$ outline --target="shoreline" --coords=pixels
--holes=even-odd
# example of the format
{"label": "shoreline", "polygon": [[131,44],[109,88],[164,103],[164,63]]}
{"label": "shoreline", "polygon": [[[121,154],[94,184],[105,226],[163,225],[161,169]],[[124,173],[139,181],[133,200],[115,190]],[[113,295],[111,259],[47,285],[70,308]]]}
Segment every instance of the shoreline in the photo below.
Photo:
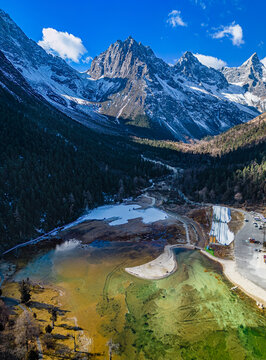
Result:
{"label": "shoreline", "polygon": [[138,266],[126,268],[125,269],[126,272],[136,277],[147,280],[158,280],[168,276],[176,271],[177,267],[177,263],[173,253],[171,245],[166,245],[164,249],[163,253],[153,260],[147,263]]}
{"label": "shoreline", "polygon": [[177,264],[176,257],[173,251],[174,248],[183,248],[193,250],[195,246],[184,244],[177,244],[173,245],[165,245],[163,253],[153,260],[147,263],[133,267],[124,268],[126,272],[136,277],[147,280],[159,280],[165,278],[169,276],[175,272],[177,268]]}
{"label": "shoreline", "polygon": [[260,287],[240,274],[236,268],[236,262],[233,260],[226,260],[215,257],[210,254],[204,250],[201,250],[201,253],[206,256],[212,260],[217,262],[221,264],[223,268],[223,273],[228,280],[237,287],[248,296],[257,302],[261,303],[266,308],[266,290]]}
{"label": "shoreline", "polygon": [[[177,269],[177,263],[175,255],[173,251],[174,248],[182,248],[195,250],[195,246],[184,244],[177,244],[175,245],[166,245],[162,254],[161,254],[155,259],[147,263],[133,267],[125,268],[126,272],[138,278],[146,280],[159,280],[167,277],[173,274]],[[213,256],[201,248],[200,252],[210,259],[221,264],[223,269],[224,276],[233,284],[248,296],[265,307],[266,307],[266,290],[265,290],[252,282],[240,274],[236,268],[236,262],[233,260],[225,260]]]}

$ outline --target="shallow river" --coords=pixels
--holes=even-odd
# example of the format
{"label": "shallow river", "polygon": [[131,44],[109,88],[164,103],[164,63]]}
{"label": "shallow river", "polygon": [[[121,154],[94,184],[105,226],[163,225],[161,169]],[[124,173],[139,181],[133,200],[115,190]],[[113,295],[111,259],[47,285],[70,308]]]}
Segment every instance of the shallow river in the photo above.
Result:
{"label": "shallow river", "polygon": [[107,342],[111,339],[114,344],[118,344],[112,359],[136,360],[141,359],[165,360],[180,359],[266,359],[266,318],[256,309],[251,301],[244,296],[240,298],[230,290],[231,285],[224,279],[219,266],[196,251],[175,249],[178,266],[177,271],[168,278],[152,281],[138,279],[123,271],[125,267],[138,265],[149,261],[163,251],[164,243],[125,243],[95,242],[85,247],[74,241],[70,241],[34,259],[16,275],[16,280],[28,277],[35,281],[42,282],[63,290],[60,300],[63,308],[70,311],[69,316],[76,317],[79,326],[83,328],[89,338],[88,350],[93,353],[103,353],[102,359],[107,358],[108,350]]}

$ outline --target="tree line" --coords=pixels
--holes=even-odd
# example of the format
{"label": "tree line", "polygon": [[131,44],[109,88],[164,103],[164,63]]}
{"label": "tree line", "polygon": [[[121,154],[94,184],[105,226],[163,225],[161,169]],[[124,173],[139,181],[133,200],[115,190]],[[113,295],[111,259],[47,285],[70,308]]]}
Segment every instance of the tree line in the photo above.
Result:
{"label": "tree line", "polygon": [[86,210],[102,204],[106,201],[112,199],[119,201],[124,197],[136,194],[141,187],[147,186],[149,179],[166,173],[165,169],[144,161],[140,158],[140,151],[137,146],[128,144],[122,137],[118,137],[95,133],[89,129],[75,122],[43,102],[26,99],[20,103],[9,93],[0,87],[0,241],[0,249],[3,250],[15,244],[39,235],[71,221],[79,216]]}

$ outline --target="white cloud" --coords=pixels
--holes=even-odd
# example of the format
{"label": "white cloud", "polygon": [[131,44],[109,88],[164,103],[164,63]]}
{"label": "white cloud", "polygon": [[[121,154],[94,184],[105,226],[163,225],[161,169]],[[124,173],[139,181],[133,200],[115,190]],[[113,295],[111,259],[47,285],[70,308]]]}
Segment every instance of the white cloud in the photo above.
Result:
{"label": "white cloud", "polygon": [[200,5],[203,10],[207,9],[206,8],[206,6],[205,2],[204,2],[200,0],[190,0],[193,2],[197,5]]}
{"label": "white cloud", "polygon": [[261,60],[261,61],[266,68],[266,57]]}
{"label": "white cloud", "polygon": [[88,56],[86,58],[82,60],[82,62],[87,64],[94,59],[92,58],[94,57]]}
{"label": "white cloud", "polygon": [[43,28],[42,32],[43,38],[38,43],[41,47],[49,53],[56,55],[58,55],[62,58],[71,60],[74,62],[78,63],[82,55],[86,53],[87,51],[83,44],[81,39],[71,34],[64,32],[58,31],[52,28]]}
{"label": "white cloud", "polygon": [[167,23],[169,23],[172,27],[181,26],[187,26],[187,24],[182,20],[181,15],[181,11],[176,10],[172,10],[168,15]]}
{"label": "white cloud", "polygon": [[213,34],[212,37],[216,39],[220,39],[224,37],[229,37],[232,41],[233,45],[239,46],[244,43],[243,36],[243,32],[242,28],[239,24],[235,24],[235,22],[234,21],[231,25],[227,26],[222,26],[222,30],[219,31]]}
{"label": "white cloud", "polygon": [[224,61],[215,57],[211,56],[204,55],[200,54],[194,54],[195,57],[204,65],[208,67],[210,67],[216,69],[220,69],[228,64]]}

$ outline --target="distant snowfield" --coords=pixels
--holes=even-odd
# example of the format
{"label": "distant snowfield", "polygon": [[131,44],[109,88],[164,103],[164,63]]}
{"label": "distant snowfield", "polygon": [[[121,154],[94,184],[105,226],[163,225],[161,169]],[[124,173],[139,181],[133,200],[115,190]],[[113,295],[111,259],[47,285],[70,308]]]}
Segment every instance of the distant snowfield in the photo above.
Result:
{"label": "distant snowfield", "polygon": [[221,244],[225,245],[229,245],[234,239],[234,233],[229,230],[228,223],[231,219],[231,213],[229,208],[220,206],[213,206],[213,215],[211,231],[210,230],[210,235],[215,236],[217,241]]}
{"label": "distant snowfield", "polygon": [[131,219],[142,218],[143,223],[147,224],[161,220],[165,220],[168,216],[166,213],[156,208],[151,208],[143,209],[138,205],[130,205],[120,204],[118,205],[109,205],[98,207],[93,210],[87,214],[77,219],[76,221],[65,226],[62,230],[65,230],[78,224],[88,220],[110,220],[109,225],[113,226],[125,224]]}

